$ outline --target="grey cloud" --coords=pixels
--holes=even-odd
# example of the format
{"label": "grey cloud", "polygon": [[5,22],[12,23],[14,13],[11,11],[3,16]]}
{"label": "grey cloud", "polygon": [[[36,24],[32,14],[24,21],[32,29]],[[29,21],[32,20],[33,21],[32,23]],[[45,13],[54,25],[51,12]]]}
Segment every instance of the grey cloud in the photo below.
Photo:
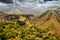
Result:
{"label": "grey cloud", "polygon": [[13,0],[0,0],[0,2],[10,4],[8,3],[13,3]]}
{"label": "grey cloud", "polygon": [[[9,6],[9,5],[5,6],[2,8],[0,7],[0,9],[4,9],[5,7],[7,7],[6,9],[8,9],[9,7],[12,8],[12,7],[15,7],[18,8],[19,10],[26,11],[27,10],[28,12],[42,12],[48,10],[48,9],[54,9],[54,8],[57,8],[60,7],[59,5],[60,5],[60,2],[59,1],[58,2],[55,2],[54,3],[51,1],[46,3],[39,3],[41,0],[15,0],[19,2],[16,2],[16,5],[14,4]],[[57,6],[54,5],[55,3]],[[11,0],[10,0],[11,1]],[[43,2],[43,1],[42,1]],[[22,2],[22,3],[21,2]],[[52,4],[53,4],[53,5]],[[14,6],[15,5],[15,6]]]}

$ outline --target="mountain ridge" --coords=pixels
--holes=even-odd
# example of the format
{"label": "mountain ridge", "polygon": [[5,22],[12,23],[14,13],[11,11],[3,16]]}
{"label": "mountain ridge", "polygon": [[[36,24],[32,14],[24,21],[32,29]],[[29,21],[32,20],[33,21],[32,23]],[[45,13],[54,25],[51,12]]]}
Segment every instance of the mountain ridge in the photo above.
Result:
{"label": "mountain ridge", "polygon": [[50,27],[52,23],[54,25],[53,28],[52,28],[48,30],[55,34],[59,34],[60,32],[60,24],[57,17],[59,15],[55,15],[59,13],[56,13],[56,10],[48,10],[47,13],[46,11],[44,15],[39,17],[39,18],[36,22],[36,26],[37,24],[38,28],[43,30],[46,29],[50,24]]}

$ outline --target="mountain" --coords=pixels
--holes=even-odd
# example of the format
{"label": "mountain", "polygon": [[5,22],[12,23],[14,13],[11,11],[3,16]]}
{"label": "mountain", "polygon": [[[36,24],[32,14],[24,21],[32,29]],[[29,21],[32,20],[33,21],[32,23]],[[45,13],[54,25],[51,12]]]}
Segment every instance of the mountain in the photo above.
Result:
{"label": "mountain", "polygon": [[[34,15],[32,19],[33,21],[32,22],[37,26],[37,28],[53,33],[53,34],[60,34],[60,8],[57,9],[56,10],[49,10],[44,13],[41,15],[37,17],[35,17]],[[22,14],[25,15],[25,14],[29,14],[29,15],[32,14],[31,12],[30,14],[26,12],[22,12],[22,11],[20,11],[19,9],[13,8],[6,11],[4,13],[7,13],[7,14],[0,15],[0,19],[1,21],[5,21],[5,17],[7,17],[8,19],[10,19],[8,16],[10,15],[7,15],[7,14],[13,14],[14,15],[14,14],[18,14],[16,16],[18,16],[19,14]],[[13,18],[14,20],[17,20]],[[36,19],[34,20],[34,19]],[[5,15],[5,16],[4,16]],[[12,19],[11,19],[12,20]]]}
{"label": "mountain", "polygon": [[37,28],[47,31],[47,30],[52,33],[55,34],[60,34],[60,21],[59,23],[60,19],[59,16],[60,18],[60,13],[57,13],[57,10],[48,10],[48,11],[41,15],[40,16],[36,21],[35,23],[37,27],[38,26]]}
{"label": "mountain", "polygon": [[23,14],[23,12],[16,8],[11,8],[5,11],[4,12],[8,14]]}
{"label": "mountain", "polygon": [[34,13],[30,12],[21,11],[20,9],[16,8],[11,8],[2,12],[4,12],[4,13],[8,14],[19,15],[34,15]]}

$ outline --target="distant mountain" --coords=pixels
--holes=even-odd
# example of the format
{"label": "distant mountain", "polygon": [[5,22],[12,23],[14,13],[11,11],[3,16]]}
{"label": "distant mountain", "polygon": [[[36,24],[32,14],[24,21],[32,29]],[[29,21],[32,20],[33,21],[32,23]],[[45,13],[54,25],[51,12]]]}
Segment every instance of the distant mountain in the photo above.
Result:
{"label": "distant mountain", "polygon": [[21,9],[16,8],[12,7],[14,8],[10,8],[6,10],[0,12],[3,12],[7,14],[11,14],[15,15],[13,14],[18,15],[33,15],[37,16],[39,13],[37,15],[33,12],[28,12],[28,9],[26,13],[26,11],[19,10]]}
{"label": "distant mountain", "polygon": [[3,11],[8,14],[23,14],[23,12],[16,8],[13,8]]}

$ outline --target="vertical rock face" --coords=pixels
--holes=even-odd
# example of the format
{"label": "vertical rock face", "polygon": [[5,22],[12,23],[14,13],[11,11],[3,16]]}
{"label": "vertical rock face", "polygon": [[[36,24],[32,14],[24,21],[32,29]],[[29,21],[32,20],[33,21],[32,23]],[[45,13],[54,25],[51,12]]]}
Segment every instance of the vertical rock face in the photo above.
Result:
{"label": "vertical rock face", "polygon": [[[60,20],[59,19],[60,19],[59,17],[60,13],[56,13],[56,10],[50,10],[46,12],[42,16],[39,17],[39,19],[36,21],[36,25],[38,26],[38,28],[45,30],[44,29],[49,29],[49,31],[53,32],[54,34],[57,34],[60,33],[60,23],[59,23]],[[59,21],[58,21],[59,20]],[[53,25],[53,26],[52,26]]]}

